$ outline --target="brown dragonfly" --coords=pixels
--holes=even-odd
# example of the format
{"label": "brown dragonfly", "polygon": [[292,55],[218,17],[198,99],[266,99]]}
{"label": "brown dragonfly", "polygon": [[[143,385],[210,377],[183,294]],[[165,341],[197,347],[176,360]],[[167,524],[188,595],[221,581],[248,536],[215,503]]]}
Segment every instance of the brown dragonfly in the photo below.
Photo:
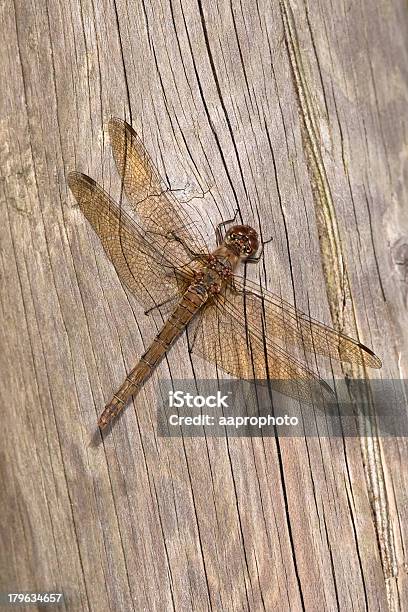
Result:
{"label": "brown dragonfly", "polygon": [[290,345],[337,360],[377,368],[381,367],[381,360],[366,346],[309,317],[278,296],[234,273],[240,262],[254,261],[259,248],[258,232],[246,225],[233,225],[222,235],[226,222],[220,224],[216,229],[217,247],[211,252],[197,226],[171,191],[166,188],[144,146],[131,126],[115,117],[109,121],[109,134],[114,157],[133,214],[128,214],[93,180],[84,174],[73,172],[68,177],[69,186],[85,216],[99,237],[122,282],[130,289],[149,314],[155,310],[166,316],[167,320],[145,353],[106,406],[98,422],[99,428],[104,429],[124,407],[128,399],[138,391],[179,335],[189,326],[190,351],[219,366],[227,373],[241,379],[269,381],[273,388],[295,399],[309,403],[316,401],[316,387],[322,399],[333,400],[333,391],[317,374],[287,352],[286,345]]}

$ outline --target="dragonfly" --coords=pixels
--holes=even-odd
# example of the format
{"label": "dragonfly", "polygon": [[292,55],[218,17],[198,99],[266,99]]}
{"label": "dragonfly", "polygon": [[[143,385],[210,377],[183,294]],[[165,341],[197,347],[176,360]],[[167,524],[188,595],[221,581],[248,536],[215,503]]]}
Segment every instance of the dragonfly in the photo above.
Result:
{"label": "dragonfly", "polygon": [[317,388],[320,401],[332,400],[335,392],[311,369],[289,352],[288,345],[307,352],[366,367],[381,368],[381,361],[370,348],[309,316],[278,296],[236,272],[240,264],[258,261],[262,254],[258,234],[254,228],[229,221],[220,223],[215,230],[217,247],[210,249],[203,233],[182,204],[166,186],[141,140],[131,126],[120,118],[111,118],[108,125],[109,137],[116,165],[128,203],[129,212],[115,201],[90,177],[76,171],[68,175],[68,184],[81,210],[98,236],[122,283],[133,293],[148,315],[156,311],[164,316],[162,328],[105,407],[98,421],[99,428],[103,431],[123,409],[131,396],[135,396],[178,337],[188,328],[189,350],[234,377],[245,380],[269,381],[273,389],[301,402],[315,403]]}

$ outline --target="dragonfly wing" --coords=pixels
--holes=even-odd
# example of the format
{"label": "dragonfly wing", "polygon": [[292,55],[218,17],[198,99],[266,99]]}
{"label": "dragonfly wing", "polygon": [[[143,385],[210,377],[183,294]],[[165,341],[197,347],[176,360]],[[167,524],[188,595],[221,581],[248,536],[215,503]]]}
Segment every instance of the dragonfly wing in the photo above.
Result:
{"label": "dragonfly wing", "polygon": [[229,374],[241,379],[254,380],[269,380],[272,388],[288,396],[304,402],[320,404],[333,400],[334,394],[330,387],[315,374],[277,345],[265,337],[262,328],[254,330],[252,325],[245,322],[245,300],[236,294],[235,304],[227,303],[222,296],[217,296],[202,310],[201,315],[190,324],[188,332],[192,352],[210,362],[215,364]]}
{"label": "dragonfly wing", "polygon": [[301,348],[308,352],[327,356],[336,360],[377,368],[381,367],[381,360],[367,347],[355,340],[313,319],[276,295],[262,288],[258,285],[246,279],[240,279],[234,276],[234,286],[237,293],[245,293],[246,315],[249,322],[257,328],[263,320],[268,337],[281,339],[287,343]]}
{"label": "dragonfly wing", "polygon": [[169,242],[169,235],[174,233],[193,253],[208,253],[206,241],[200,234],[196,225],[185,210],[170,191],[165,186],[143,144],[131,126],[119,118],[112,118],[109,122],[108,128],[114,157],[118,171],[123,181],[123,186],[131,206],[141,218],[145,231],[149,233],[151,240],[155,241],[159,248],[164,248],[172,250],[175,246],[174,242]]}
{"label": "dragonfly wing", "polygon": [[173,297],[179,297],[191,281],[192,273],[187,267],[178,266],[179,260],[174,256],[171,261],[167,254],[159,253],[145,239],[140,230],[130,216],[110,198],[108,194],[91,178],[81,173],[73,172],[68,175],[68,184],[81,210],[99,237],[108,256],[114,265],[120,279],[131,291],[145,308],[153,308],[165,302]]}

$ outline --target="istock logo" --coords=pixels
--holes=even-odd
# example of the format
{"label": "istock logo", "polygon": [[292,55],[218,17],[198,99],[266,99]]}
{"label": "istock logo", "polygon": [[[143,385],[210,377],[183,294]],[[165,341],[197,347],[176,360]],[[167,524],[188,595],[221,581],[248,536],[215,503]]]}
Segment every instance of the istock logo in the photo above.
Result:
{"label": "istock logo", "polygon": [[227,402],[228,396],[232,394],[229,391],[226,395],[222,395],[220,391],[217,391],[216,395],[210,395],[206,396],[200,395],[196,395],[182,391],[169,391],[169,407],[180,408],[186,406],[190,408],[194,407],[201,408],[205,406],[211,408],[219,408],[223,407],[228,408],[229,406]]}

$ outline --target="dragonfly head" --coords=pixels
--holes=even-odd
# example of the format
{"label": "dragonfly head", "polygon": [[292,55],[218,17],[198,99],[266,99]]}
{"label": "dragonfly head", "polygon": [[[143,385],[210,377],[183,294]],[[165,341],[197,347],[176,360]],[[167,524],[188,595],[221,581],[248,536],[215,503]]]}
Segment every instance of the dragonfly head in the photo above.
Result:
{"label": "dragonfly head", "polygon": [[245,225],[235,225],[229,229],[225,236],[224,243],[240,257],[245,258],[253,256],[259,248],[259,242],[257,232],[249,226]]}

